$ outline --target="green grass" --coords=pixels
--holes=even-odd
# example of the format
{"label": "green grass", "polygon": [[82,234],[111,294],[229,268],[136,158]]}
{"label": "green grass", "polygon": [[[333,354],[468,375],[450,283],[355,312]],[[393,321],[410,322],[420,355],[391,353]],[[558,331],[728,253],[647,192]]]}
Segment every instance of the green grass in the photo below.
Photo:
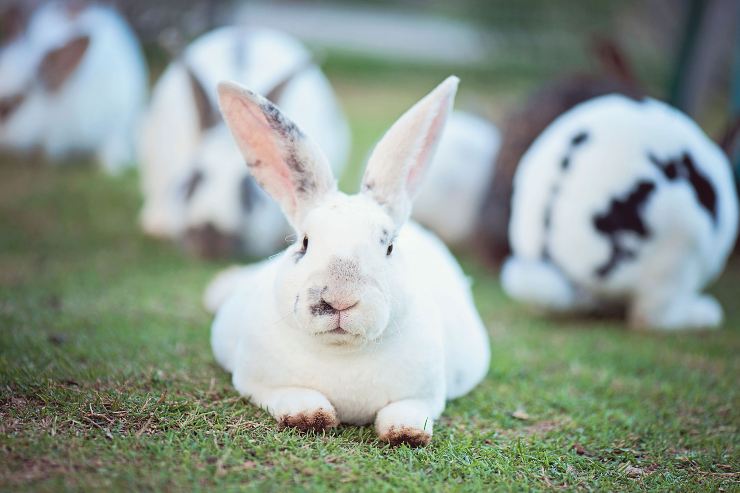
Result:
{"label": "green grass", "polygon": [[[109,179],[88,165],[60,169],[6,160],[0,163],[0,488],[5,491],[243,489],[283,491],[287,489],[335,489],[347,491],[520,489],[677,490],[740,490],[738,378],[740,374],[740,263],[735,262],[714,289],[727,311],[727,323],[722,331],[697,334],[654,334],[627,331],[618,320],[547,320],[505,299],[494,275],[471,258],[463,259],[466,270],[476,278],[476,300],[490,329],[493,357],[489,376],[473,393],[451,403],[437,425],[432,445],[424,449],[390,448],[378,442],[370,428],[343,427],[320,435],[277,430],[272,418],[237,397],[225,373],[213,362],[208,343],[210,317],[200,306],[200,295],[207,280],[224,265],[191,261],[176,246],[143,238],[135,225],[140,199],[135,175]],[[359,143],[353,157],[357,163],[391,120],[435,82],[422,76],[389,90],[387,86],[361,87],[354,79],[338,84]],[[356,167],[342,179],[345,189],[356,183],[360,172]],[[497,106],[490,94],[484,103]]]}

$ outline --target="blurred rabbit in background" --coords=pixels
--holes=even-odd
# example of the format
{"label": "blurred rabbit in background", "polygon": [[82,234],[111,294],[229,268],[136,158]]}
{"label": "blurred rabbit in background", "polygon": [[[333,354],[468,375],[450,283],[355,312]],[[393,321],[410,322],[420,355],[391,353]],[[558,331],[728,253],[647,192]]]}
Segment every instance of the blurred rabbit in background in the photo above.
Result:
{"label": "blurred rabbit in background", "polygon": [[264,94],[312,136],[326,153],[336,174],[340,174],[346,162],[350,139],[349,128],[329,82],[320,69],[312,60],[310,52],[297,40],[283,33],[266,29],[223,27],[203,35],[191,43],[166,69],[154,87],[150,106],[142,124],[139,143],[142,187],[145,201],[141,215],[142,228],[152,236],[181,240],[188,251],[197,256],[211,258],[242,254],[260,256],[271,254],[284,245],[289,228],[276,204],[256,185],[217,110],[216,83],[222,80],[237,81],[255,91]]}
{"label": "blurred rabbit in background", "polygon": [[40,151],[51,161],[60,161],[74,154],[94,155],[107,172],[115,173],[134,162],[134,133],[137,120],[144,105],[147,91],[147,68],[137,39],[122,17],[110,7],[78,2],[50,2],[33,9],[30,4],[18,4],[8,7],[3,15],[3,43],[0,47],[0,148],[14,152],[25,153]]}
{"label": "blurred rabbit in background", "polygon": [[536,89],[523,103],[509,112],[502,125],[502,139],[496,166],[486,185],[476,227],[476,235],[486,260],[498,265],[511,253],[508,236],[514,177],[523,155],[542,131],[559,116],[578,104],[599,96],[616,93],[636,97],[644,95],[644,91],[635,76],[632,67],[620,48],[615,42],[608,40],[597,40],[591,48],[600,70],[595,73],[576,73],[563,76],[546,82]]}
{"label": "blurred rabbit in background", "polygon": [[515,174],[509,235],[513,252],[502,268],[502,286],[511,297],[550,311],[591,311],[614,305],[626,305],[631,326],[641,328],[682,329],[719,327],[723,319],[723,310],[715,298],[701,291],[721,273],[738,234],[738,200],[728,156],[689,117],[664,103],[648,98],[634,99],[614,94],[586,101],[560,116],[540,135],[524,155]]}
{"label": "blurred rabbit in background", "polygon": [[449,118],[434,158],[433,164],[416,200],[413,212],[414,219],[434,231],[447,245],[457,247],[466,247],[471,245],[478,214],[489,182],[493,174],[500,143],[500,133],[495,125],[484,118],[462,111],[454,111]]}

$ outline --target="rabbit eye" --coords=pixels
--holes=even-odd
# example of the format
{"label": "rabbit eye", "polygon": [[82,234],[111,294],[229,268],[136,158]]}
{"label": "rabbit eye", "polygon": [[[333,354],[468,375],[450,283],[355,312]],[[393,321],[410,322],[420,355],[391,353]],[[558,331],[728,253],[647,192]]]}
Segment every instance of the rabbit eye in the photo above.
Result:
{"label": "rabbit eye", "polygon": [[390,256],[393,250],[393,244],[391,243],[387,248],[386,256]]}
{"label": "rabbit eye", "polygon": [[307,236],[304,236],[302,244],[303,246],[303,250],[306,251],[308,246],[309,241]]}

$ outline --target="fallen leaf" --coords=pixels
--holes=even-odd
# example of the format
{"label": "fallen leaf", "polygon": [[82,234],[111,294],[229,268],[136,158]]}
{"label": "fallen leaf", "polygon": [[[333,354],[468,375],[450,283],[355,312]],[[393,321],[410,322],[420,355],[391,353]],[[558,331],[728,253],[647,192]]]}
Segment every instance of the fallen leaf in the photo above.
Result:
{"label": "fallen leaf", "polygon": [[529,414],[522,408],[516,408],[518,409],[511,413],[511,417],[512,417],[519,420],[526,421],[531,419]]}

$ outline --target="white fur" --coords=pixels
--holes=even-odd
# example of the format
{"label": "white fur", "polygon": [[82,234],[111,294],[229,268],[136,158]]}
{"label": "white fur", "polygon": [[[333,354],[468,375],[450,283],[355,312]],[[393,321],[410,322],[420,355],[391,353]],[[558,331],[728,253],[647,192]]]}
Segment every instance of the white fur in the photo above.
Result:
{"label": "white fur", "polygon": [[449,245],[464,245],[470,242],[486,188],[493,173],[496,155],[500,145],[500,134],[497,128],[487,120],[469,113],[454,110],[448,121],[427,178],[414,202],[413,218],[431,229]]}
{"label": "white fur", "polygon": [[[231,83],[220,86],[222,111],[248,163],[262,162],[251,170],[262,185],[279,203],[295,228],[298,241],[276,257],[220,276],[207,291],[214,304],[238,283],[238,288],[218,310],[212,329],[211,342],[217,361],[232,374],[236,389],[285,424],[298,415],[312,416],[321,409],[344,423],[361,425],[373,422],[381,439],[416,443],[425,443],[431,437],[433,420],[444,410],[445,400],[468,393],[486,374],[490,358],[487,334],[474,305],[468,281],[456,261],[438,238],[407,220],[411,200],[418,187],[418,179],[428,165],[453,100],[458,80],[451,77],[401,117],[378,144],[368,163],[361,194],[348,196],[338,191],[322,152],[299,130],[283,140],[266,122],[263,99]],[[284,158],[297,155],[306,168],[301,173],[289,168]],[[310,307],[321,306],[321,299],[331,303],[339,312],[314,314]],[[307,184],[305,193],[297,189],[297,184]]]}
{"label": "white fur", "polygon": [[[722,321],[722,309],[714,299],[698,293],[721,272],[737,235],[738,205],[729,163],[720,149],[684,114],[660,102],[650,99],[635,101],[622,96],[609,95],[581,104],[560,117],[545,130],[523,157],[515,178],[510,235],[514,256],[504,269],[502,279],[505,290],[513,297],[543,307],[562,310],[598,307],[602,303],[622,302],[628,305],[631,323],[635,326],[667,329],[717,327]],[[595,217],[608,211],[613,200],[622,200],[635,190],[639,183],[654,185],[639,214],[648,232],[647,238],[633,232],[619,232],[619,242],[635,254],[634,258],[621,260],[607,276],[597,276],[595,271],[611,257],[611,242],[595,228]],[[671,180],[648,156],[653,155],[660,160],[681,159],[685,152],[691,157],[698,172],[710,182],[716,196],[717,224],[686,178]],[[582,132],[588,133],[587,140],[569,150],[573,137]],[[549,202],[552,208],[549,232],[544,226]],[[575,291],[585,292],[591,300],[584,304]],[[570,152],[569,167],[563,172],[561,162]]]}
{"label": "white fur", "polygon": [[[141,49],[133,33],[120,15],[111,8],[98,5],[85,6],[76,16],[69,16],[63,3],[49,2],[34,12],[24,33],[8,45],[0,49],[0,98],[11,97],[22,92],[26,93],[25,101],[4,122],[0,121],[0,147],[24,153],[39,148],[52,160],[60,160],[72,153],[93,153],[108,172],[116,172],[134,163],[134,131],[136,123],[145,102],[147,87],[147,72]],[[46,54],[78,36],[89,35],[90,43],[79,65],[58,92],[49,92],[38,82],[37,73],[39,65]]]}
{"label": "white fur", "polygon": [[[259,92],[267,92],[289,74],[299,72],[287,85],[279,102],[281,109],[314,136],[326,151],[334,170],[338,173],[344,168],[349,146],[349,129],[329,83],[319,68],[310,63],[310,54],[298,41],[283,33],[265,29],[245,29],[226,27],[210,32],[193,41],[179,58],[170,64],[155,86],[150,107],[142,126],[139,149],[142,166],[142,185],[145,201],[141,216],[142,226],[147,233],[158,237],[181,238],[188,229],[212,223],[220,232],[241,236],[245,253],[260,256],[272,253],[284,245],[288,227],[274,202],[262,193],[253,211],[245,212],[239,205],[240,183],[249,173],[223,122],[202,134],[192,89],[186,70],[190,69],[197,77],[216,109],[216,83],[224,79],[236,80]],[[203,180],[189,201],[184,198],[184,184],[196,169],[203,173]]]}

